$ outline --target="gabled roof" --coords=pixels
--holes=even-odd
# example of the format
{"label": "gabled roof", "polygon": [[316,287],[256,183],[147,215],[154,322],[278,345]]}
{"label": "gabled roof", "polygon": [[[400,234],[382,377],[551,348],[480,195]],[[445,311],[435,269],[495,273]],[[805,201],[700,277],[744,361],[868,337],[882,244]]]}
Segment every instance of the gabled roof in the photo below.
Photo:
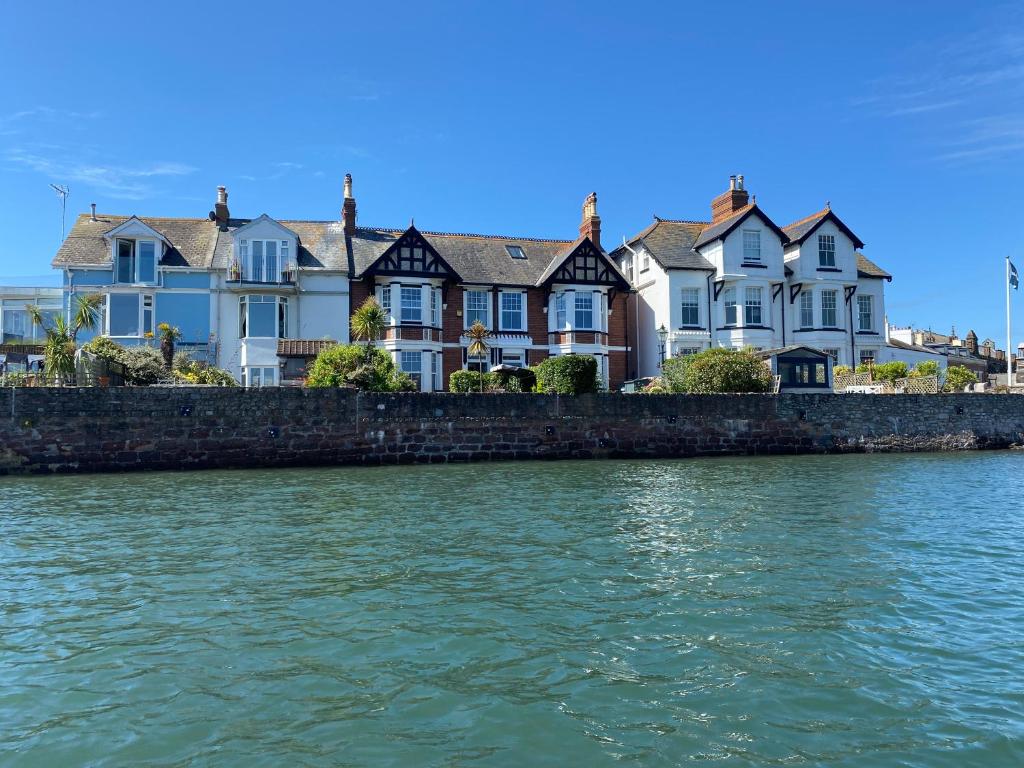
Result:
{"label": "gabled roof", "polygon": [[771,349],[762,350],[755,353],[755,356],[762,359],[765,359],[783,354],[787,354],[799,350],[803,350],[808,351],[818,356],[824,357],[828,357],[828,353],[818,349],[805,345],[789,345],[784,347]]}
{"label": "gabled roof", "polygon": [[[526,238],[506,236],[419,231],[441,257],[467,284],[508,285],[530,287],[538,285],[541,278],[557,259],[559,265],[582,241]],[[404,234],[405,230],[359,227],[347,241],[350,247],[351,275],[359,277]],[[522,259],[512,258],[505,246],[520,246],[526,258]]]}
{"label": "gabled roof", "polygon": [[858,276],[885,279],[891,282],[892,276],[887,272],[868,259],[861,252],[856,252],[856,259]]}
{"label": "gabled roof", "polygon": [[864,244],[842,221],[831,209],[829,206],[783,228],[790,240],[791,244],[800,244],[805,240],[826,221],[830,221],[842,231],[853,243],[855,248],[863,248]]}
{"label": "gabled roof", "polygon": [[785,232],[760,210],[755,202],[738,209],[735,213],[719,222],[712,224],[702,231],[693,247],[697,249],[716,240],[723,239],[738,227],[751,215],[756,215],[773,231],[777,234],[784,245],[790,240]]}
{"label": "gabled roof", "polygon": [[[703,229],[710,225],[706,222],[684,221],[655,218],[654,222],[626,243],[632,248],[643,247],[659,265],[666,269],[687,269],[714,272],[715,267],[695,250],[693,246]],[[620,246],[610,254],[615,258],[628,250],[624,246]]]}
{"label": "gabled roof", "polygon": [[[589,237],[582,237],[572,243],[562,256],[554,258],[538,279],[535,285],[542,286],[550,281],[559,282],[556,278],[559,270],[578,254],[582,254],[588,257],[592,254],[605,265],[608,276],[612,278],[618,287],[624,290],[629,290],[629,281],[622,273],[613,259],[599,247],[592,242]],[[601,280],[602,284],[606,281]]]}
{"label": "gabled roof", "polygon": [[107,231],[104,236],[108,241],[128,231],[135,230],[140,230],[150,237],[161,240],[170,247],[171,243],[164,234],[150,225],[140,219],[137,216],[133,215],[120,224]]}
{"label": "gabled roof", "polygon": [[[387,247],[364,271],[372,271],[385,274],[395,274],[397,273],[381,263],[386,259],[397,264],[394,253],[400,246],[403,250],[412,247],[421,248],[431,254],[431,264],[444,272],[433,271],[429,273],[436,277],[446,277],[461,283],[461,277],[436,249],[433,244],[411,224],[408,228]],[[397,274],[402,274],[399,270]]]}
{"label": "gabled roof", "polygon": [[297,238],[297,234],[289,228],[277,220],[264,213],[258,217],[250,220],[246,223],[238,227],[234,230],[236,234],[244,234],[245,230],[258,224],[263,223],[269,223],[277,227],[286,233]]}

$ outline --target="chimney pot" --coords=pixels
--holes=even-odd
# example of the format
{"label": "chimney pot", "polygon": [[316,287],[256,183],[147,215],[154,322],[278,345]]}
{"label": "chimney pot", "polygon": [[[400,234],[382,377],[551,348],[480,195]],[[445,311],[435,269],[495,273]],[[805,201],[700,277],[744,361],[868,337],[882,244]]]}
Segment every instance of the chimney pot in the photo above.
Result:
{"label": "chimney pot", "polygon": [[95,221],[97,220],[96,213],[96,206],[95,202],[90,204],[91,208],[91,221]]}
{"label": "chimney pot", "polygon": [[217,201],[215,205],[213,219],[221,229],[226,229],[229,217],[229,211],[227,202],[228,196],[226,186],[217,186]]}
{"label": "chimney pot", "polygon": [[344,186],[342,214],[342,219],[343,231],[346,236],[350,236],[354,235],[356,228],[356,218],[357,210],[352,188],[352,174],[346,173],[344,179]]}
{"label": "chimney pot", "polygon": [[744,189],[744,175],[737,175],[737,189],[741,191]]}
{"label": "chimney pot", "polygon": [[749,196],[744,187],[742,175],[730,175],[730,188],[713,199],[711,203],[712,217],[712,223],[717,223],[731,216],[737,211],[746,206],[749,201]]}
{"label": "chimney pot", "polygon": [[735,190],[736,188],[736,182],[737,178],[736,175],[730,175],[729,189],[731,190]]}

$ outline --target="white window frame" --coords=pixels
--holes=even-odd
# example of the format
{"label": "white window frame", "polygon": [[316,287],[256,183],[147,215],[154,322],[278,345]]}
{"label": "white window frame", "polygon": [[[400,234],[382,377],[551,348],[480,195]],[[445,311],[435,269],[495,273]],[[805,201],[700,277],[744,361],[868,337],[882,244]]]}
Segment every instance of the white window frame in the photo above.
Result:
{"label": "white window frame", "polygon": [[836,348],[824,348],[821,350],[832,358],[833,364],[838,364],[839,361],[840,349]]}
{"label": "white window frame", "polygon": [[[156,285],[158,281],[158,268],[160,257],[159,241],[148,238],[119,238],[114,239],[113,268],[113,283],[121,285]],[[127,281],[120,279],[120,262],[119,251],[121,242],[126,242],[131,244],[132,251],[131,262],[132,279]],[[153,252],[152,278],[148,280],[142,280],[142,260],[140,256],[143,244],[152,246]]]}
{"label": "white window frame", "polygon": [[[400,350],[398,354],[399,360],[399,370],[410,375],[417,384],[417,385],[422,390],[423,378],[423,373],[422,352],[419,350]],[[407,369],[406,364],[407,359],[416,361],[415,371]]]}
{"label": "white window frame", "polygon": [[[821,291],[821,297],[820,301],[821,307],[821,321],[822,327],[831,329],[840,327],[838,321],[839,317],[838,306],[838,289],[825,289]],[[829,323],[826,318],[827,318],[826,312],[831,310],[833,322]],[[826,307],[826,299],[830,299],[831,303],[830,307]]]}
{"label": "white window frame", "polygon": [[[595,327],[595,322],[597,318],[594,295],[588,291],[576,291],[574,297],[574,305],[573,326],[574,330],[600,330]],[[581,322],[581,313],[587,313],[588,311],[590,315],[590,323]],[[589,301],[589,308],[585,307],[581,307],[581,302],[584,304]]]}
{"label": "white window frame", "polygon": [[436,328],[440,328],[442,323],[441,310],[441,302],[440,289],[429,286],[430,296],[430,303],[431,325]]}
{"label": "white window frame", "polygon": [[647,272],[650,267],[650,257],[649,252],[645,249],[641,249],[641,255],[640,272]]}
{"label": "white window frame", "polygon": [[760,230],[743,229],[743,263],[761,263],[761,234]]}
{"label": "white window frame", "polygon": [[819,233],[818,240],[819,268],[836,268],[836,248],[835,235]]}
{"label": "white window frame", "polygon": [[[527,298],[525,292],[521,291],[501,291],[499,294],[499,330],[506,331],[525,332],[527,329]],[[520,322],[518,327],[509,325],[505,323],[505,303],[506,297],[511,297],[518,296],[520,305],[518,311]]]}
{"label": "white window frame", "polygon": [[[733,286],[724,289],[723,294],[724,316],[724,325],[728,327],[734,327],[738,325],[737,294],[737,288]],[[732,310],[732,321],[729,320],[730,310]]]}
{"label": "white window frame", "polygon": [[[270,284],[279,284],[283,282],[285,272],[291,269],[289,251],[289,241],[272,238],[264,238],[250,239],[239,239],[239,248],[241,277],[243,281]],[[273,243],[275,253],[274,260],[272,263],[267,255],[269,243]],[[260,244],[260,256],[256,258],[254,246],[256,242]],[[265,279],[269,273],[275,279]]]}
{"label": "white window frame", "polygon": [[377,299],[386,316],[386,321],[388,325],[394,324],[394,317],[392,311],[392,297],[391,284],[381,285],[376,286],[377,295]]}
{"label": "white window frame", "polygon": [[[691,287],[681,287],[680,301],[681,319],[680,326],[689,328],[700,327],[700,289]],[[687,322],[687,310],[692,310],[693,316],[693,322]],[[688,297],[692,297],[692,302],[688,301]]]}
{"label": "white window frame", "polygon": [[569,292],[560,292],[555,295],[555,330],[561,331],[570,329],[567,309]]}
{"label": "white window frame", "polygon": [[[111,292],[106,294],[103,310],[103,315],[101,327],[104,335],[114,338],[144,338],[147,331],[147,313],[148,315],[149,332],[155,333],[155,295],[151,293],[137,293]],[[112,296],[132,296],[138,299],[137,335],[122,335],[114,336],[111,332],[110,324],[111,312],[111,300]]]}
{"label": "white window frame", "polygon": [[470,313],[479,313],[480,307],[470,308],[470,301],[471,295],[483,296],[483,318],[475,318],[480,320],[486,328],[492,329],[492,325],[490,316],[491,310],[491,292],[486,290],[478,289],[467,289],[464,293],[464,328],[468,329],[472,326],[474,317]]}
{"label": "white window frame", "polygon": [[[288,298],[266,294],[246,294],[239,297],[238,316],[238,339],[289,338],[288,333],[290,320]],[[255,336],[249,335],[249,329],[251,325],[251,319],[249,313],[250,305],[255,304],[274,304],[274,320],[275,336]]]}
{"label": "white window frame", "polygon": [[246,366],[242,368],[242,386],[248,388],[260,388],[277,386],[279,372],[277,366]]}
{"label": "white window frame", "polygon": [[[764,326],[763,288],[759,286],[746,286],[744,293],[744,326]],[[752,319],[753,312],[756,308],[757,319]],[[756,301],[752,298],[756,296]]]}
{"label": "white window frame", "polygon": [[813,291],[809,290],[805,290],[800,293],[799,315],[799,327],[802,329],[810,329],[814,327],[814,312]]}
{"label": "white window frame", "polygon": [[[424,309],[423,304],[423,291],[421,286],[401,285],[399,293],[399,315],[401,324],[409,324],[422,325]],[[415,297],[415,306],[409,305],[410,314],[407,318],[407,307],[406,296],[411,297]],[[416,317],[412,317],[412,310],[415,310]]]}
{"label": "white window frame", "polygon": [[[873,296],[865,294],[857,296],[857,304],[858,330],[863,331],[874,331],[874,319]],[[867,312],[865,313],[863,307],[865,303],[867,306]],[[864,322],[865,318],[866,314],[867,323]]]}

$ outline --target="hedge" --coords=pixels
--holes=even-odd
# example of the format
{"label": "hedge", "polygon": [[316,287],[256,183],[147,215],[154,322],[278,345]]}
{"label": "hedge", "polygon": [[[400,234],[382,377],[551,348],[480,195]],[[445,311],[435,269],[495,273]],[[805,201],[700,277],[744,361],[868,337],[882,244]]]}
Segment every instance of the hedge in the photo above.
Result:
{"label": "hedge", "polygon": [[567,395],[576,395],[596,392],[599,388],[598,372],[596,359],[590,355],[569,354],[547,358],[533,369],[537,378],[536,390],[540,392]]}

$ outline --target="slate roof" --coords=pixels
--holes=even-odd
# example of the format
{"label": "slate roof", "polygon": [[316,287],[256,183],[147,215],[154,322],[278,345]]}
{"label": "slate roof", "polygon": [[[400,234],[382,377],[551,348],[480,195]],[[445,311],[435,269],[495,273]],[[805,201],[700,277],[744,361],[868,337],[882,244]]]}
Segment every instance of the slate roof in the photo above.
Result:
{"label": "slate roof", "polygon": [[896,339],[891,339],[887,342],[887,346],[893,347],[899,349],[936,355],[941,357],[943,354],[935,350],[921,345],[909,344]]}
{"label": "slate roof", "polygon": [[[702,230],[709,226],[709,222],[702,222],[660,219],[656,217],[654,222],[630,241],[628,245],[642,244],[660,266],[669,269],[686,269],[712,271],[716,268],[709,261],[694,250],[694,245]],[[627,250],[621,246],[612,252],[613,257]]]}
{"label": "slate roof", "polygon": [[[226,269],[231,262],[232,232],[251,220],[247,219],[229,219],[227,231],[223,231],[207,218],[137,217],[144,223],[162,234],[172,244],[159,263],[165,266],[192,267],[204,269]],[[130,216],[98,214],[94,222],[89,213],[78,217],[51,264],[56,268],[111,264],[111,249],[103,235],[129,220]],[[299,237],[296,260],[300,269],[322,269],[346,271],[348,264],[341,223],[333,221],[282,221],[277,222],[294,231]]]}
{"label": "slate roof", "polygon": [[855,248],[863,248],[864,244],[829,207],[825,208],[782,228],[793,244],[798,244],[804,241],[824,220],[830,220],[842,231],[847,235],[854,244]]}
{"label": "slate roof", "polygon": [[858,277],[871,277],[885,279],[891,282],[892,276],[887,272],[868,259],[858,251],[856,254]]}
{"label": "slate roof", "polygon": [[[419,230],[420,234],[433,246],[438,253],[461,277],[465,283],[519,286],[539,286],[583,240],[566,240],[523,238],[494,235],[444,233]],[[351,273],[355,278],[361,275],[407,230],[358,227],[351,240]],[[519,246],[525,254],[525,259],[512,258],[505,246]],[[628,285],[626,278],[622,276],[623,284]],[[609,257],[613,267],[618,268]]]}

